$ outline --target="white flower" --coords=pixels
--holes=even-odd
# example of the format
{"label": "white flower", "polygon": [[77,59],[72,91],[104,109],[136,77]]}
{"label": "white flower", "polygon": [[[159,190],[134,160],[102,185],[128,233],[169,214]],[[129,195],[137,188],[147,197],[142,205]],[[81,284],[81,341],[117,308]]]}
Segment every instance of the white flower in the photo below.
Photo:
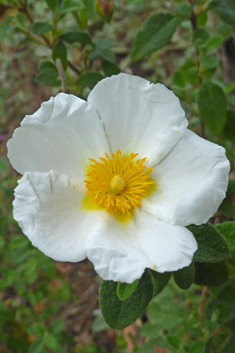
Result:
{"label": "white flower", "polygon": [[190,264],[197,245],[193,235],[185,226],[205,223],[214,213],[225,196],[228,181],[229,165],[223,148],[199,137],[187,129],[187,121],[178,99],[171,91],[161,84],[152,84],[141,78],[125,74],[121,74],[103,80],[97,84],[88,97],[88,102],[74,96],[61,93],[43,104],[37,112],[30,116],[26,116],[8,144],[8,155],[14,168],[23,175],[15,190],[14,217],[34,246],[55,260],[75,262],[88,258],[92,261],[98,274],[104,279],[131,283],[142,275],[145,268],[151,268],[160,272],[177,270]]}

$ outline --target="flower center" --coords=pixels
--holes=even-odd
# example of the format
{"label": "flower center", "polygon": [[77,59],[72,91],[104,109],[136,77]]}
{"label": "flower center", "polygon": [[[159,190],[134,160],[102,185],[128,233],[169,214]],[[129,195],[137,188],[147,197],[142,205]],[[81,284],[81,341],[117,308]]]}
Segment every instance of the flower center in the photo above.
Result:
{"label": "flower center", "polygon": [[88,195],[92,196],[92,202],[96,202],[99,207],[104,207],[109,212],[116,213],[120,211],[124,214],[131,216],[130,211],[136,206],[141,206],[141,198],[147,195],[147,188],[156,182],[150,180],[149,174],[152,172],[153,168],[146,169],[144,163],[147,158],[139,159],[135,161],[135,157],[139,154],[132,153],[128,156],[122,156],[121,152],[119,149],[116,154],[112,153],[112,158],[105,154],[106,158],[100,157],[101,163],[93,159],[88,159],[93,163],[89,165],[87,176],[89,178],[85,181]]}

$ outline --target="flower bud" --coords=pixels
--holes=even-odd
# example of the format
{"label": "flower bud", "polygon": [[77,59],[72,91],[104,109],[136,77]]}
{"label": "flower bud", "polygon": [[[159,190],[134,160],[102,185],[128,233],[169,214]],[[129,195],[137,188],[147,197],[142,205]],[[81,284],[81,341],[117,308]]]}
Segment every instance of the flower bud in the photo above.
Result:
{"label": "flower bud", "polygon": [[111,20],[113,15],[114,9],[114,1],[112,0],[96,0],[95,3],[95,10],[96,12],[103,21],[106,22],[110,23]]}

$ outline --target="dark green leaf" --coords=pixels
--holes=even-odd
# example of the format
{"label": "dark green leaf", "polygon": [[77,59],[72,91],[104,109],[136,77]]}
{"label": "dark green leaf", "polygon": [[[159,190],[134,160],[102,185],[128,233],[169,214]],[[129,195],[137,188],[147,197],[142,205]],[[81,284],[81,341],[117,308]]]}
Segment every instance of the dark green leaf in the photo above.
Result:
{"label": "dark green leaf", "polygon": [[200,13],[200,15],[199,13],[196,19],[197,28],[198,27],[200,27],[205,25],[208,19],[208,16],[206,11],[203,12]]}
{"label": "dark green leaf", "polygon": [[67,49],[63,42],[58,42],[54,47],[52,53],[52,57],[55,62],[57,60],[55,59],[60,59],[62,64],[65,69],[67,65]]}
{"label": "dark green leaf", "polygon": [[139,282],[139,280],[137,280],[132,283],[133,284],[123,283],[119,282],[117,288],[117,295],[119,299],[123,301],[124,300],[126,299],[133,293],[137,286]]}
{"label": "dark green leaf", "polygon": [[188,289],[194,281],[195,277],[195,268],[194,263],[191,263],[190,265],[179,270],[175,272],[173,272],[175,283],[182,289]]}
{"label": "dark green leaf", "polygon": [[58,347],[58,343],[56,338],[53,334],[47,333],[46,333],[43,338],[43,342],[48,348],[53,349],[57,348]]}
{"label": "dark green leaf", "polygon": [[114,63],[115,61],[115,56],[111,50],[110,48],[106,47],[102,47],[96,46],[96,49],[92,52],[90,53],[89,58],[92,60],[96,59],[97,57],[101,57],[110,62]]}
{"label": "dark green leaf", "polygon": [[208,263],[219,262],[227,258],[229,254],[228,246],[224,237],[220,234],[218,230],[211,225],[212,224],[206,223],[208,224],[203,224],[199,226],[193,225],[188,226],[188,228],[193,234],[198,244],[198,249],[194,255],[193,261],[197,262],[206,262]]}
{"label": "dark green leaf", "polygon": [[82,1],[76,0],[64,0],[61,7],[59,9],[58,7],[57,13],[61,15],[67,14],[67,13],[71,12],[78,11],[84,8],[84,5]]}
{"label": "dark green leaf", "polygon": [[104,76],[97,72],[91,71],[81,74],[81,75],[78,80],[77,83],[82,86],[92,88],[101,80],[105,77]]}
{"label": "dark green leaf", "polygon": [[63,40],[71,44],[76,43],[74,42],[79,42],[83,44],[84,45],[91,44],[91,38],[88,33],[78,30],[74,31],[72,31],[66,32],[60,35],[59,39]]}
{"label": "dark green leaf", "polygon": [[227,113],[226,120],[223,131],[224,136],[229,140],[235,145],[235,112],[230,110]]}
{"label": "dark green leaf", "polygon": [[195,44],[196,41],[201,40],[201,43],[203,43],[207,41],[210,37],[209,33],[203,28],[198,28],[194,31],[193,36],[193,43]]}
{"label": "dark green leaf", "polygon": [[139,283],[132,295],[127,298],[126,300],[122,301],[118,298],[117,293],[116,294],[118,284],[112,281],[103,281],[101,285],[100,292],[100,304],[103,316],[106,321],[111,328],[122,329],[129,325],[133,322],[140,316],[147,306],[152,297],[153,291],[153,287],[151,277],[151,275],[146,271],[139,281]]}
{"label": "dark green leaf", "polygon": [[47,85],[52,87],[56,87],[61,85],[61,82],[59,78],[59,74],[57,68],[53,63],[49,61],[45,61],[45,62],[40,63],[38,68],[40,72],[36,77],[36,82],[38,82],[44,85]]}
{"label": "dark green leaf", "polygon": [[214,35],[216,36],[212,36],[206,40],[205,45],[205,46],[207,50],[207,51],[211,51],[216,49],[222,44],[224,39],[223,37],[219,35]]}
{"label": "dark green leaf", "polygon": [[219,231],[225,238],[228,244],[230,252],[231,251],[235,251],[235,223],[230,221],[226,221],[228,222],[221,223],[216,225],[216,227]]}
{"label": "dark green leaf", "polygon": [[45,348],[43,344],[44,343],[38,340],[36,341],[35,341],[31,344],[30,345],[28,350],[27,353],[41,353],[45,352]]}
{"label": "dark green leaf", "polygon": [[220,61],[219,60],[216,56],[212,56],[204,55],[205,56],[200,56],[199,59],[200,63],[206,68],[209,69],[218,67]]}
{"label": "dark green leaf", "polygon": [[195,283],[197,284],[209,286],[220,286],[226,282],[228,278],[228,271],[227,267],[224,262],[219,262],[217,263],[195,263]]}
{"label": "dark green leaf", "polygon": [[224,346],[223,347],[221,351],[220,349],[220,353],[234,353],[235,341],[235,333],[233,332],[231,336]]}
{"label": "dark green leaf", "polygon": [[229,186],[228,184],[227,194],[225,195],[230,196],[231,196],[235,195],[235,179],[231,179],[230,181],[229,179]]}
{"label": "dark green leaf", "polygon": [[46,0],[46,2],[48,6],[51,10],[55,10],[57,6],[58,5],[57,0]]}
{"label": "dark green leaf", "polygon": [[169,272],[160,273],[156,271],[152,270],[150,270],[150,272],[152,277],[153,285],[153,296],[155,296],[159,294],[164,288],[168,282],[171,276],[171,273]]}
{"label": "dark green leaf", "polygon": [[65,323],[66,322],[62,319],[58,319],[54,321],[53,321],[50,326],[50,329],[52,333],[57,333],[62,331],[64,327]]}
{"label": "dark green leaf", "polygon": [[110,76],[119,74],[121,71],[118,65],[114,63],[107,61],[103,61],[101,65],[101,67],[103,71],[106,76]]}
{"label": "dark green leaf", "polygon": [[233,280],[226,284],[225,284],[218,294],[218,297],[219,301],[227,306],[235,309],[235,281]]}
{"label": "dark green leaf", "polygon": [[215,6],[214,8],[224,22],[233,25],[231,26],[235,26],[235,4],[234,0],[214,0],[213,3]]}
{"label": "dark green leaf", "polygon": [[159,13],[151,16],[144,22],[142,26],[137,33],[132,48],[131,53],[131,57],[133,61],[139,60],[168,44],[181,20],[174,16],[169,13]]}
{"label": "dark green leaf", "polygon": [[235,207],[229,200],[225,199],[221,204],[219,208],[219,211],[223,212],[226,215],[230,217],[235,218]]}
{"label": "dark green leaf", "polygon": [[176,85],[183,88],[184,87],[185,87],[186,82],[185,73],[184,75],[183,71],[179,70],[177,71],[175,71],[173,75],[173,81],[174,85]]}
{"label": "dark green leaf", "polygon": [[47,32],[53,29],[53,27],[50,23],[42,22],[35,22],[32,26],[32,31],[34,34],[39,35]]}
{"label": "dark green leaf", "polygon": [[184,3],[178,4],[176,6],[176,11],[178,15],[188,18],[190,18],[192,14],[192,8],[190,4],[191,3],[186,2],[182,2]]}
{"label": "dark green leaf", "polygon": [[209,130],[210,130],[215,134],[220,134],[222,131],[225,123],[227,110],[227,104],[226,97],[221,87],[216,84],[209,81],[205,81],[202,85],[199,91],[198,100],[198,105],[201,116]]}

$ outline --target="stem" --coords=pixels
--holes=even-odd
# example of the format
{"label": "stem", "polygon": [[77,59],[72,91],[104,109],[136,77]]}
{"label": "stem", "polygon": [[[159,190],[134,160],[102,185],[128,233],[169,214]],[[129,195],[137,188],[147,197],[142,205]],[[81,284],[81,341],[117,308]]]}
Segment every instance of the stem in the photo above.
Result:
{"label": "stem", "polygon": [[62,90],[65,92],[67,92],[67,85],[65,73],[63,69],[63,67],[60,59],[58,57],[56,60],[56,65],[58,69],[59,75],[61,80],[62,86]]}
{"label": "stem", "polygon": [[198,309],[199,319],[201,323],[201,327],[203,324],[203,318],[204,320],[203,310],[205,303],[206,296],[208,288],[209,287],[205,286],[202,288],[201,299]]}

